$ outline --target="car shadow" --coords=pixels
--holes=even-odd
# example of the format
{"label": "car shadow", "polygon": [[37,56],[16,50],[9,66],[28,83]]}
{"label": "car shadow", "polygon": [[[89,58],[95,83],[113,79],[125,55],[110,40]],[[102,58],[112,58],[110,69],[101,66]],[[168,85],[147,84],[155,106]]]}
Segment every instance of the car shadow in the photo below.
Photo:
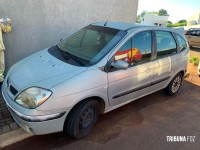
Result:
{"label": "car shadow", "polygon": [[[67,145],[72,145],[72,143],[76,143],[76,147],[82,144],[83,147],[83,143],[91,142],[101,144],[105,144],[111,140],[117,138],[122,133],[132,128],[136,128],[144,123],[143,122],[153,116],[157,115],[161,118],[161,111],[167,113],[168,109],[176,111],[181,107],[183,107],[182,103],[186,103],[180,98],[187,97],[188,93],[188,90],[199,91],[199,87],[186,81],[185,81],[182,86],[178,94],[172,97],[170,96],[165,96],[163,92],[159,91],[153,94],[144,97],[130,103],[124,106],[110,112],[104,115],[101,115],[98,121],[91,134],[84,138],[77,140],[71,138],[64,133],[61,132],[47,135],[33,136],[3,148],[4,149],[24,149],[28,148],[29,150],[34,149],[48,149],[61,148]],[[173,108],[169,104],[173,104]],[[166,121],[166,118],[162,119]]]}

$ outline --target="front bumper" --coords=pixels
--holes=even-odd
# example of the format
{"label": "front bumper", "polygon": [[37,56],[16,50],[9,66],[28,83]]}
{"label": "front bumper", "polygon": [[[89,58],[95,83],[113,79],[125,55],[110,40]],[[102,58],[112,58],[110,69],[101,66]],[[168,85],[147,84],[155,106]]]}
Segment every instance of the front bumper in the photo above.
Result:
{"label": "front bumper", "polygon": [[19,125],[21,127],[26,131],[35,135],[39,135],[53,133],[63,131],[63,128],[66,117],[68,113],[68,112],[65,111],[64,113],[63,110],[60,114],[60,112],[50,114],[42,115],[33,115],[35,116],[27,115],[23,114],[16,110],[9,104],[14,103],[15,103],[9,96],[3,83],[2,88],[2,94],[4,99],[11,114],[13,118]]}

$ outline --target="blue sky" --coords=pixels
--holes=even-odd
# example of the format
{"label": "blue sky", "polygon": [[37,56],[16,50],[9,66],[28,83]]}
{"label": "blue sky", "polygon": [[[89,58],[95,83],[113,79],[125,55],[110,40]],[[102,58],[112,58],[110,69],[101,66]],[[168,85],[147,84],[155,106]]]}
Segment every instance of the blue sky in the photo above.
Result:
{"label": "blue sky", "polygon": [[139,0],[138,11],[138,16],[143,10],[150,11],[160,11],[158,10],[162,8],[166,10],[167,10],[168,14],[170,15],[168,20],[173,22],[173,23],[177,22],[182,19],[186,19],[186,21],[188,17],[198,12],[200,12],[200,0]]}

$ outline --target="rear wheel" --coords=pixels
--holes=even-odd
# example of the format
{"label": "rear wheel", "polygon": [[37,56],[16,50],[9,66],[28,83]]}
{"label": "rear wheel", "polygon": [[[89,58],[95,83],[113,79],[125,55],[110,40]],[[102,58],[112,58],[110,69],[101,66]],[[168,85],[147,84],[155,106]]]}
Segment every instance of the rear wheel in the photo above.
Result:
{"label": "rear wheel", "polygon": [[84,101],[77,105],[72,111],[67,118],[64,127],[64,131],[69,135],[76,139],[81,138],[89,134],[94,126],[99,117],[100,107],[99,102],[96,100],[91,100],[87,101]]}
{"label": "rear wheel", "polygon": [[178,91],[179,90],[182,83],[183,77],[184,76],[180,73],[178,73],[172,80],[169,84],[164,90],[167,95],[175,95]]}

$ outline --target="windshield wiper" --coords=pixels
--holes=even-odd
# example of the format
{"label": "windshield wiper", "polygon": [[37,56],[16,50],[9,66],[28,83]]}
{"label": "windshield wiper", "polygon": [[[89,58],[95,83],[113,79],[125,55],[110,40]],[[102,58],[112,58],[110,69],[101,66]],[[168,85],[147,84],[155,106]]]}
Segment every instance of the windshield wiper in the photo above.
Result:
{"label": "windshield wiper", "polygon": [[77,62],[82,66],[85,66],[85,64],[77,57],[73,55],[68,52],[63,52],[65,51],[62,52],[64,56],[65,56],[69,59],[72,59]]}
{"label": "windshield wiper", "polygon": [[56,46],[58,50],[59,50],[61,55],[62,55],[64,59],[69,60],[70,59],[78,63],[79,65],[84,66],[88,64],[89,62],[89,61],[82,59],[68,52],[62,50],[62,48],[61,50],[57,44]]}

